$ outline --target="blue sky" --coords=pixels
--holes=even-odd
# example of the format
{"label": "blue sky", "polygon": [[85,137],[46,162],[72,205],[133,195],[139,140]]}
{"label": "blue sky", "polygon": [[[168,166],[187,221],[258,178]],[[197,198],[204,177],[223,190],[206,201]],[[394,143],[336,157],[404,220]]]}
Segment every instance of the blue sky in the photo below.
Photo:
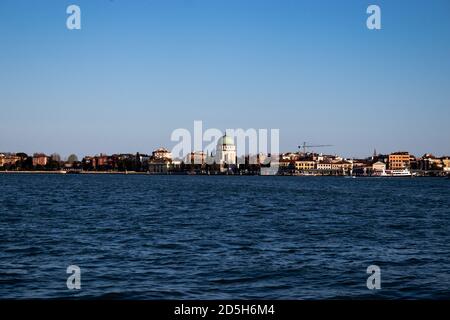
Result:
{"label": "blue sky", "polygon": [[[347,1],[251,0],[99,0],[45,1],[1,0],[0,8],[0,151],[93,154],[99,153],[134,152],[149,153],[158,146],[173,147],[169,134],[176,128],[193,129],[193,120],[203,120],[204,128],[280,128],[281,150],[293,150],[304,141],[335,146],[322,151],[339,153],[349,157],[370,155],[374,149],[386,153],[404,149],[418,155],[429,152],[441,155],[450,153],[450,2],[446,0]],[[366,8],[371,4],[380,5],[382,12],[382,30],[372,32],[366,28]],[[66,7],[71,4],[80,5],[82,13],[82,30],[69,31],[66,27]]]}

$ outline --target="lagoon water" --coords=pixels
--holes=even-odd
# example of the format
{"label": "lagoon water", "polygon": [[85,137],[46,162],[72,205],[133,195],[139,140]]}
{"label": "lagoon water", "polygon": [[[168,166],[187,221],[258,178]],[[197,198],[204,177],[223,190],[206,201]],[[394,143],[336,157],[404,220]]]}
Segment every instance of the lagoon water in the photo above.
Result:
{"label": "lagoon water", "polygon": [[[169,176],[125,175],[69,175],[1,174],[0,179],[0,298],[43,298],[170,299],[322,299],[346,298],[394,299],[450,299],[450,180],[438,178],[397,179],[318,177]],[[81,290],[68,291],[66,269],[70,264],[81,267]],[[378,265],[381,269],[381,289],[372,291],[366,287],[368,265]]]}

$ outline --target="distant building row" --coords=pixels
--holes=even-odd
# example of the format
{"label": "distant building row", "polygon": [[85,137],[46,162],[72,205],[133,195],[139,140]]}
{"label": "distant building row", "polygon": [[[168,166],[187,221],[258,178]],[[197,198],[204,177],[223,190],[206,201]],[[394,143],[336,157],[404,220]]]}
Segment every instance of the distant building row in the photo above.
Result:
{"label": "distant building row", "polygon": [[[267,156],[263,154],[238,158],[233,140],[229,137],[225,136],[218,141],[216,154],[207,154],[203,151],[191,152],[184,160],[174,160],[171,153],[166,148],[159,148],[153,151],[151,155],[141,154],[125,154],[86,156],[80,161],[75,157],[63,162],[57,155],[50,156],[40,153],[29,156],[24,153],[0,153],[0,170],[34,170],[38,169],[49,170],[59,169],[64,170],[109,171],[140,171],[152,173],[186,172],[205,173],[212,171],[223,173],[241,173],[258,174],[259,169],[263,164]],[[396,170],[407,169],[417,171],[450,173],[450,157],[436,157],[431,154],[426,154],[419,158],[414,157],[407,152],[397,152],[386,155],[375,154],[371,157],[364,159],[345,159],[339,156],[297,152],[295,153],[284,153],[277,157],[278,165],[280,174],[350,174],[354,172],[365,175],[386,170]]]}

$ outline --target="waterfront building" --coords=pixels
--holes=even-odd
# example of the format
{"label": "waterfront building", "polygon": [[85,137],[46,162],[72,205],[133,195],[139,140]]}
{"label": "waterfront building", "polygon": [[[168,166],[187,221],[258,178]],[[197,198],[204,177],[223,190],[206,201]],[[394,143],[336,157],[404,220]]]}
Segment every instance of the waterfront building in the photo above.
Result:
{"label": "waterfront building", "polygon": [[316,163],[315,161],[307,160],[301,160],[299,161],[295,161],[295,168],[297,172],[312,170],[316,168]]}
{"label": "waterfront building", "polygon": [[42,153],[35,153],[33,156],[33,158],[32,163],[34,167],[41,166],[43,167],[46,166],[49,161],[49,157],[46,155]]}
{"label": "waterfront building", "polygon": [[407,168],[410,168],[411,161],[411,157],[409,153],[410,152],[394,152],[396,153],[391,153],[388,158],[388,165],[389,169],[394,170],[399,170]]}
{"label": "waterfront building", "polygon": [[450,157],[442,157],[441,159],[443,167],[443,171],[446,172],[450,172]]}
{"label": "waterfront building", "polygon": [[236,164],[236,147],[234,143],[234,139],[232,137],[228,136],[226,134],[220,138],[219,139],[217,143],[216,153],[217,161],[220,164],[227,164],[232,165]]}
{"label": "waterfront building", "polygon": [[332,170],[332,165],[331,161],[321,161],[317,163],[317,169],[320,170],[324,171],[328,171]]}
{"label": "waterfront building", "polygon": [[0,154],[0,167],[9,166],[15,165],[15,164],[21,160],[21,157],[15,154],[8,153],[4,154],[2,154],[4,153]]}
{"label": "waterfront building", "polygon": [[190,152],[186,157],[186,164],[190,164],[192,165],[196,164],[203,165],[206,163],[207,155],[205,152],[201,151]]}
{"label": "waterfront building", "polygon": [[171,161],[167,160],[153,160],[155,161],[150,161],[148,165],[148,172],[151,173],[166,174],[170,171],[171,165]]}
{"label": "waterfront building", "polygon": [[172,153],[167,150],[168,149],[162,148],[158,148],[152,152],[152,157],[150,157],[154,160],[172,160]]}
{"label": "waterfront building", "polygon": [[432,154],[424,154],[418,161],[418,169],[421,170],[427,171],[434,170],[443,170],[444,165],[442,159],[436,157]]}
{"label": "waterfront building", "polygon": [[233,137],[229,136],[225,135],[218,139],[216,150],[215,162],[220,166],[220,171],[222,172],[233,171],[236,167],[236,148]]}
{"label": "waterfront building", "polygon": [[148,163],[148,173],[166,174],[172,170],[173,166],[172,153],[167,150],[167,149],[161,147],[156,149],[152,152],[152,156],[149,158]]}
{"label": "waterfront building", "polygon": [[282,174],[291,174],[295,172],[295,161],[292,161],[288,158],[284,159],[280,159],[278,163],[279,173]]}
{"label": "waterfront building", "polygon": [[173,172],[180,172],[182,167],[182,161],[178,160],[160,159],[151,159],[148,163],[147,170],[149,173],[160,174],[167,174]]}
{"label": "waterfront building", "polygon": [[339,171],[345,171],[352,170],[353,168],[353,164],[351,161],[341,160],[334,160],[336,161],[332,161],[331,166],[332,166],[332,170]]}
{"label": "waterfront building", "polygon": [[100,154],[100,155],[95,157],[96,163],[95,167],[104,167],[108,165],[108,161],[109,157],[108,156],[104,154]]}
{"label": "waterfront building", "polygon": [[161,147],[152,151],[152,156],[149,158],[148,163],[148,172],[151,173],[164,174],[168,173],[171,167],[172,158],[172,154],[166,149]]}
{"label": "waterfront building", "polygon": [[116,155],[110,156],[100,153],[100,155],[92,156],[86,156],[82,159],[81,164],[82,168],[87,171],[91,170],[95,170],[106,171],[115,169],[116,165],[119,160],[119,155]]}
{"label": "waterfront building", "polygon": [[384,172],[386,169],[386,164],[384,162],[379,161],[375,162],[372,166],[372,170],[375,172]]}

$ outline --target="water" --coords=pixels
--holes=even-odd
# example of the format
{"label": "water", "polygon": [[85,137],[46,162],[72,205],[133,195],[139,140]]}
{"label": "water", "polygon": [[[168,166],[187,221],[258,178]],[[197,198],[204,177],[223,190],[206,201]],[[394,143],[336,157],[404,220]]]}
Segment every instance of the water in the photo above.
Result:
{"label": "water", "polygon": [[[69,298],[166,299],[312,299],[335,298],[394,298],[399,299],[450,298],[450,180],[434,178],[396,179],[317,177],[278,177],[99,175],[14,175],[0,175],[0,298]],[[66,267],[73,264],[81,268],[81,291],[69,291],[66,286]],[[374,264],[381,268],[381,290],[368,291],[366,268]]]}

